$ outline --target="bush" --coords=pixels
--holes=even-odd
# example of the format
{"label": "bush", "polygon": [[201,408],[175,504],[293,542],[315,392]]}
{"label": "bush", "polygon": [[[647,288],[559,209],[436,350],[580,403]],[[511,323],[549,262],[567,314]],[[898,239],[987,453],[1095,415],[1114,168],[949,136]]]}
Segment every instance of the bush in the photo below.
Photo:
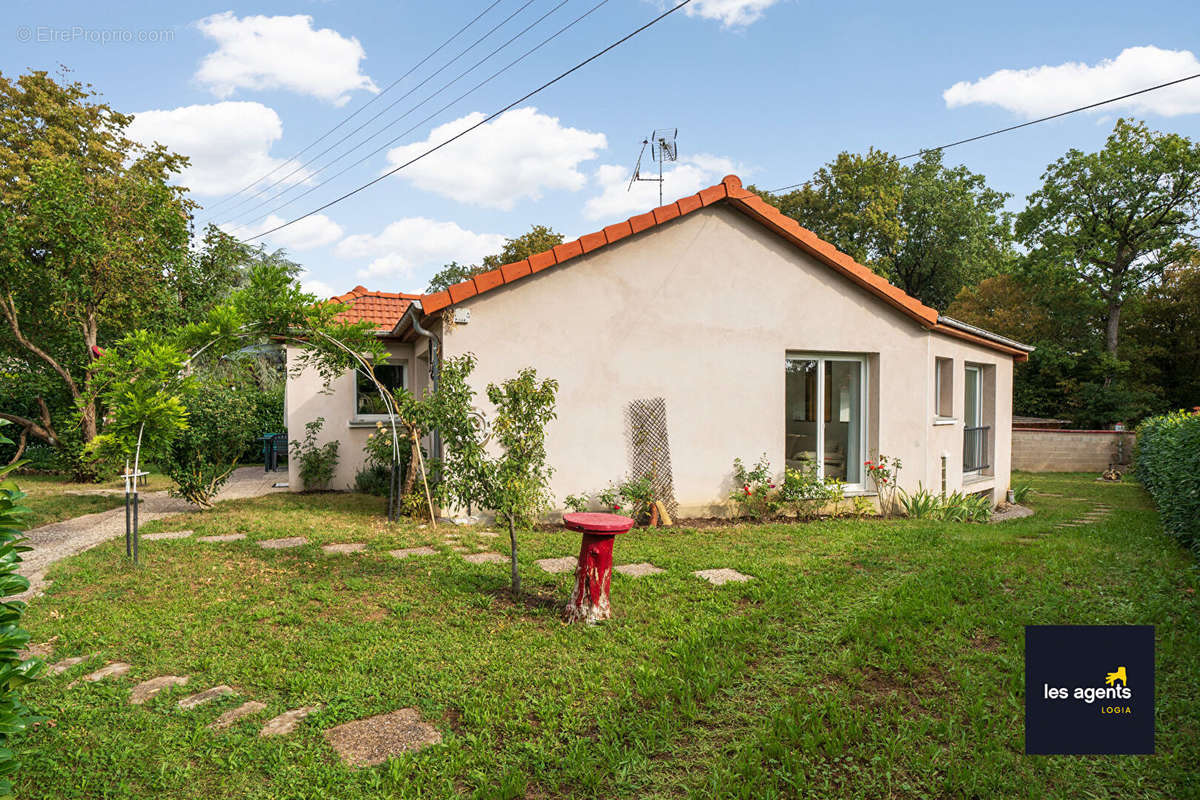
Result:
{"label": "bush", "polygon": [[247,451],[247,442],[260,435],[254,415],[247,412],[261,392],[250,386],[229,385],[223,382],[211,381],[200,385],[187,400],[189,412],[188,427],[175,438],[164,456],[160,457],[159,467],[175,482],[169,493],[201,506],[209,506]]}
{"label": "bush", "polygon": [[299,474],[306,490],[311,491],[326,489],[332,479],[338,460],[339,441],[333,440],[318,446],[316,439],[325,422],[322,416],[306,424],[305,440],[291,440],[291,457],[297,458]]}
{"label": "bush", "polygon": [[1189,412],[1179,411],[1146,419],[1137,429],[1137,441],[1134,461],[1135,473],[1157,504],[1166,532],[1200,555],[1200,409]]}
{"label": "bush", "polygon": [[[381,422],[377,422],[376,429],[369,434],[363,450],[366,455],[364,466],[355,476],[355,491],[378,496],[389,496],[389,480],[394,451],[392,443],[392,431],[390,427]],[[403,430],[398,430],[401,440],[398,463],[400,476],[405,476],[411,456],[411,449],[403,438]]]}
{"label": "bush", "polygon": [[[10,797],[12,793],[11,778],[19,766],[10,747],[10,737],[24,730],[32,716],[17,695],[17,689],[35,679],[42,666],[39,659],[22,660],[18,652],[27,645],[30,637],[19,625],[26,604],[19,600],[0,601],[0,797]],[[17,464],[0,467],[0,597],[8,597],[29,589],[29,581],[17,573],[18,565],[22,560],[20,552],[30,549],[23,545],[22,531],[25,527],[28,510],[19,504],[24,495],[14,481],[6,479],[8,474],[16,468]],[[0,433],[0,443],[11,444],[7,438]]]}
{"label": "bush", "polygon": [[730,492],[730,498],[733,502],[737,516],[758,520],[776,513],[780,507],[772,480],[770,464],[765,452],[752,468],[747,468],[740,458],[735,458],[733,466],[734,489]]}
{"label": "bush", "polygon": [[783,480],[777,495],[778,503],[801,519],[811,519],[817,517],[823,509],[832,504],[836,507],[844,498],[844,483],[836,479],[826,484],[817,475],[816,466],[801,470],[786,468]]}

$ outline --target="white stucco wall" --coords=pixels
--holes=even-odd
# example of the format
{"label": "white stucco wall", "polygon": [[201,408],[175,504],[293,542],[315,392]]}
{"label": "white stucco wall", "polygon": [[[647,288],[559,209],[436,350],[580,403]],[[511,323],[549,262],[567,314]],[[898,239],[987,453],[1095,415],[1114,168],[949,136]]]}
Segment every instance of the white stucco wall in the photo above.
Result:
{"label": "white stucco wall", "polygon": [[[306,424],[318,418],[325,418],[319,441],[323,443],[335,439],[339,440],[339,460],[330,488],[344,490],[353,488],[356,475],[366,461],[363,450],[368,434],[374,429],[375,421],[360,420],[355,412],[355,379],[350,371],[326,384],[318,372],[310,368],[294,374],[301,351],[290,345],[287,351],[289,376],[287,382],[285,404],[289,441],[304,439]],[[428,359],[423,343],[416,345],[385,341],[390,356],[407,360],[409,387],[419,394],[428,384]],[[296,459],[288,458],[288,485],[293,492],[304,488],[298,473]]]}
{"label": "white stucco wall", "polygon": [[[471,351],[479,358],[474,382],[487,412],[483,388],[528,366],[560,382],[558,420],[550,425],[548,442],[556,497],[598,490],[626,475],[625,406],[631,399],[665,397],[676,495],[684,515],[717,511],[731,488],[731,465],[735,456],[753,462],[763,451],[781,472],[785,437],[784,358],[789,351],[869,355],[869,454],[902,457],[904,487],[940,488],[940,455],[949,453],[949,491],[961,487],[962,419],[962,367],[967,361],[988,366],[994,378],[993,435],[992,477],[967,488],[1006,490],[1009,474],[1012,360],[1003,353],[928,331],[734,210],[716,205],[461,303],[472,312],[469,324],[446,327],[443,343],[447,357]],[[933,366],[935,356],[955,358],[956,424],[934,427]]]}

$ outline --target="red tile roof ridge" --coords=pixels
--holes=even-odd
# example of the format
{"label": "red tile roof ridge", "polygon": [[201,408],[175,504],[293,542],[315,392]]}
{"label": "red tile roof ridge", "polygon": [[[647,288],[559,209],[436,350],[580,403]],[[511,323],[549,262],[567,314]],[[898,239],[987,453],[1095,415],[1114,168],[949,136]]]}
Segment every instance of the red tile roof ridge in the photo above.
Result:
{"label": "red tile roof ridge", "polygon": [[[726,202],[792,242],[809,254],[929,329],[949,333],[945,326],[939,324],[939,312],[908,294],[780,211],[753,191],[746,189],[737,175],[729,174],[718,183],[696,193],[566,242],[517,262],[503,265],[436,293],[404,297],[420,301],[422,313],[433,313],[478,295],[615,243],[627,237],[658,226],[718,202]],[[1011,349],[976,336],[980,343],[1007,352]],[[950,335],[967,338],[962,332],[956,331]],[[352,291],[366,290],[358,286]]]}

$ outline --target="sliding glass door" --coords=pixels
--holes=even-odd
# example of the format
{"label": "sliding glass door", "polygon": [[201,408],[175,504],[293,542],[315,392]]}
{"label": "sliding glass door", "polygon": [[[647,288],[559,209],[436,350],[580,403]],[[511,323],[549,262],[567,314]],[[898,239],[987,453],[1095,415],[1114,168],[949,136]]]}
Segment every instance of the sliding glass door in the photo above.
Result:
{"label": "sliding glass door", "polygon": [[797,354],[786,357],[785,386],[786,422],[785,427],[785,462],[788,467],[815,472],[822,480],[843,480],[849,489],[864,489],[863,465],[866,449],[866,363],[864,357]]}

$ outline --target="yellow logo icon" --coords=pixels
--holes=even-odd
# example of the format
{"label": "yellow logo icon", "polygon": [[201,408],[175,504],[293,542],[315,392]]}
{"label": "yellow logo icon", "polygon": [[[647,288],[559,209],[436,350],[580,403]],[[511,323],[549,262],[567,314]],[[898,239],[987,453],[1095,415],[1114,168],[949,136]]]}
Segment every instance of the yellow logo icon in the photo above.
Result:
{"label": "yellow logo icon", "polygon": [[1127,686],[1127,681],[1126,668],[1123,665],[1114,672],[1107,673],[1106,678],[1106,684],[1112,686],[1119,680],[1123,686]]}

